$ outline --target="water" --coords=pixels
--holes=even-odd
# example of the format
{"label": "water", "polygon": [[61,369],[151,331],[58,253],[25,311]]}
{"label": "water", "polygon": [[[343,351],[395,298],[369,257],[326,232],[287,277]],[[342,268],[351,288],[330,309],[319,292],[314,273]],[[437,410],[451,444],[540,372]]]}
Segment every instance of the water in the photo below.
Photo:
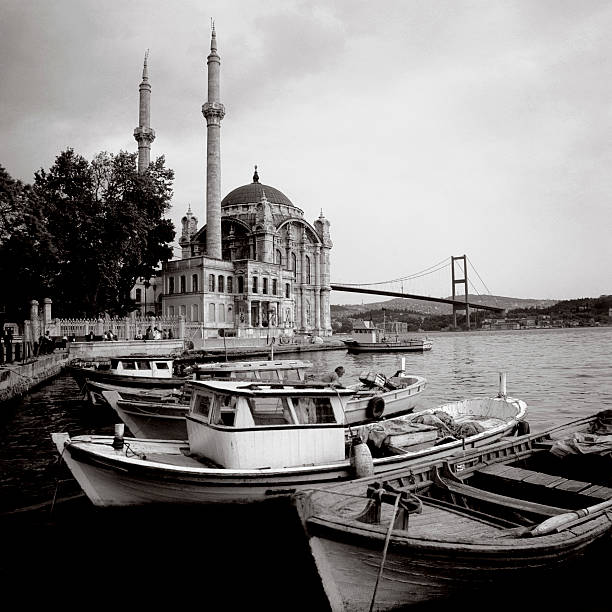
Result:
{"label": "water", "polygon": [[[29,571],[31,563],[44,564],[45,583],[54,590],[60,582],[67,593],[78,589],[84,597],[103,589],[109,605],[121,592],[159,605],[158,596],[174,596],[183,603],[186,589],[204,600],[222,587],[226,596],[224,609],[242,609],[247,601],[265,609],[326,609],[323,597],[296,523],[276,508],[223,510],[170,508],[153,514],[141,510],[102,513],[85,505],[78,513],[64,516],[59,512],[31,521],[2,517],[3,542],[13,542],[13,555],[3,554],[4,562],[16,578]],[[425,376],[429,383],[416,410],[467,397],[496,395],[499,371],[507,372],[507,394],[527,401],[532,431],[562,420],[572,420],[612,406],[612,328],[602,328],[429,334],[434,340],[434,349],[423,354],[405,354],[407,372]],[[88,433],[112,433],[115,415],[90,409],[70,376],[60,376],[20,401],[2,408],[0,462],[2,466],[0,512],[20,508],[79,492],[68,471],[59,461],[50,439],[51,432],[66,431],[73,435]],[[343,364],[345,385],[358,380],[359,373],[368,370],[392,374],[399,368],[400,354],[370,354],[350,355],[342,350],[301,354],[312,362],[317,372],[326,373]],[[581,610],[595,610],[600,601],[581,602]],[[44,595],[39,588],[27,591],[28,596]]]}

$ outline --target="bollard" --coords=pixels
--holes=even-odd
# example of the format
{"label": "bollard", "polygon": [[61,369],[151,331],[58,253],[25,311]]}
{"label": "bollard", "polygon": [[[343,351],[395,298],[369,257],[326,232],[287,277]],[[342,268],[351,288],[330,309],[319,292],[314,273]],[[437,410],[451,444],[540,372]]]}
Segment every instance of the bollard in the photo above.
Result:
{"label": "bollard", "polygon": [[124,423],[115,424],[115,432],[114,439],[112,445],[116,450],[122,450],[124,443]]}

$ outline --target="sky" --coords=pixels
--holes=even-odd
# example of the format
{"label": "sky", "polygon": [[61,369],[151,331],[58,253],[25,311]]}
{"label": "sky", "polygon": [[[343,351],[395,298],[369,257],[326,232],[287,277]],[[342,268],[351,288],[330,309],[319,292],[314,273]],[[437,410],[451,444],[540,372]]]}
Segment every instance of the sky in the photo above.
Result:
{"label": "sky", "polygon": [[[214,17],[221,63],[221,99],[227,111],[221,127],[222,195],[251,181],[255,163],[262,183],[279,188],[312,222],[323,212],[332,225],[332,283],[379,283],[437,269],[436,273],[379,288],[444,298],[452,293],[450,266],[436,268],[454,256],[467,255],[471,292],[521,298],[566,299],[612,294],[612,171],[612,2],[593,0],[495,0],[279,1],[0,0],[0,162],[13,177],[30,183],[36,170],[50,167],[58,154],[69,147],[90,160],[99,152],[138,151],[133,132],[138,123],[138,93],[144,53],[149,48],[149,79],[152,87],[151,124],[157,134],[151,158],[163,155],[175,174],[171,216],[180,237],[181,220],[189,205],[202,226],[205,221],[206,124],[200,109],[206,98],[206,59],[210,46],[210,19]],[[332,304],[370,302],[381,298],[331,291]]]}

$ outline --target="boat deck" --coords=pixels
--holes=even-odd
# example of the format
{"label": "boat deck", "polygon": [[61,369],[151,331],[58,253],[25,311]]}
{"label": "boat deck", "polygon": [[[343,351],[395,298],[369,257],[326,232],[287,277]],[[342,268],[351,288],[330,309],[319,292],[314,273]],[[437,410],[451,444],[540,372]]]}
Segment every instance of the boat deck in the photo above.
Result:
{"label": "boat deck", "polygon": [[612,488],[587,482],[569,479],[560,476],[556,476],[503,464],[493,464],[477,470],[476,474],[482,474],[495,477],[503,481],[539,485],[556,490],[576,493],[580,493],[581,495],[598,499],[602,501],[612,499]]}

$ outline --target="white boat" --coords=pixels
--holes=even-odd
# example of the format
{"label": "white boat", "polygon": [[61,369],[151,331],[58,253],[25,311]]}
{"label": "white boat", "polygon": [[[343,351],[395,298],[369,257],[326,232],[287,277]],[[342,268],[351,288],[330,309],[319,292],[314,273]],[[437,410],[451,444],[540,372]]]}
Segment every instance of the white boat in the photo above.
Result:
{"label": "white boat", "polygon": [[433,345],[432,341],[428,338],[408,337],[390,333],[380,328],[375,327],[369,322],[361,322],[354,325],[352,332],[353,337],[343,341],[345,344],[349,353],[376,352],[420,352],[431,350]]}
{"label": "white boat", "polygon": [[147,389],[159,389],[167,392],[179,391],[188,377],[184,376],[174,376],[174,357],[160,357],[141,355],[131,355],[122,357],[112,357],[109,364],[105,364],[82,366],[74,364],[68,365],[66,368],[73,377],[82,391],[86,392],[89,400],[94,405],[104,404],[98,384],[103,384],[119,385],[125,387]]}
{"label": "white boat", "polygon": [[[404,370],[405,362],[402,358],[402,369],[389,378],[377,373],[364,372],[360,377],[360,383],[349,387],[355,393],[347,399],[344,408],[344,422],[352,426],[410,412],[415,408],[419,396],[428,384],[425,378],[406,374]],[[183,439],[187,437],[185,417],[188,411],[189,391],[184,391],[179,395],[170,396],[157,400],[144,392],[141,397],[132,391],[108,388],[100,391],[103,401],[112,408],[134,436],[155,439]],[[261,362],[261,369],[231,369],[233,364],[223,364],[232,375],[224,380],[243,378],[281,382],[287,380],[303,381],[305,368],[301,367],[305,362],[286,361],[277,363],[277,370],[273,366],[274,362]],[[200,366],[195,373],[199,380],[203,371],[213,379],[221,379],[222,370]],[[281,363],[285,365],[285,369],[280,368]]]}
{"label": "white boat", "polygon": [[[279,382],[288,381],[303,381],[307,370],[312,367],[312,362],[301,360],[275,360],[219,362],[189,366],[182,377],[172,377],[172,360],[168,360],[169,368],[161,368],[162,360],[156,360],[129,358],[119,358],[111,361],[111,369],[103,371],[108,375],[87,376],[84,383],[90,402],[94,405],[107,405],[103,391],[117,391],[122,400],[144,401],[148,403],[160,402],[162,410],[170,403],[189,404],[189,390],[185,385],[188,380],[243,380]],[[138,372],[146,372],[148,367],[151,375],[146,377],[146,385],[139,386],[133,378],[126,382],[124,371],[130,371],[135,364]],[[170,379],[161,383],[165,386],[155,384],[159,378]],[[161,374],[166,371],[170,372],[169,376]]]}
{"label": "white boat", "polygon": [[[525,416],[526,403],[505,396],[460,402],[438,408],[455,414],[455,421],[478,421],[478,433],[451,440],[443,430],[424,444],[420,425],[413,438],[406,436],[400,453],[395,445],[391,454],[372,459],[365,444],[346,423],[344,407],[353,390],[326,387],[210,381],[192,381],[191,405],[187,418],[188,441],[153,440],[123,437],[122,425],[118,425],[115,436],[84,435],[72,438],[66,433],[54,433],[52,437],[57,449],[88,498],[97,506],[125,506],[161,503],[246,503],[286,496],[327,483],[351,479],[365,473],[383,474],[424,458],[441,458],[457,450],[482,446],[514,431]],[[437,411],[431,409],[417,414],[400,417],[409,430],[412,421]]]}

